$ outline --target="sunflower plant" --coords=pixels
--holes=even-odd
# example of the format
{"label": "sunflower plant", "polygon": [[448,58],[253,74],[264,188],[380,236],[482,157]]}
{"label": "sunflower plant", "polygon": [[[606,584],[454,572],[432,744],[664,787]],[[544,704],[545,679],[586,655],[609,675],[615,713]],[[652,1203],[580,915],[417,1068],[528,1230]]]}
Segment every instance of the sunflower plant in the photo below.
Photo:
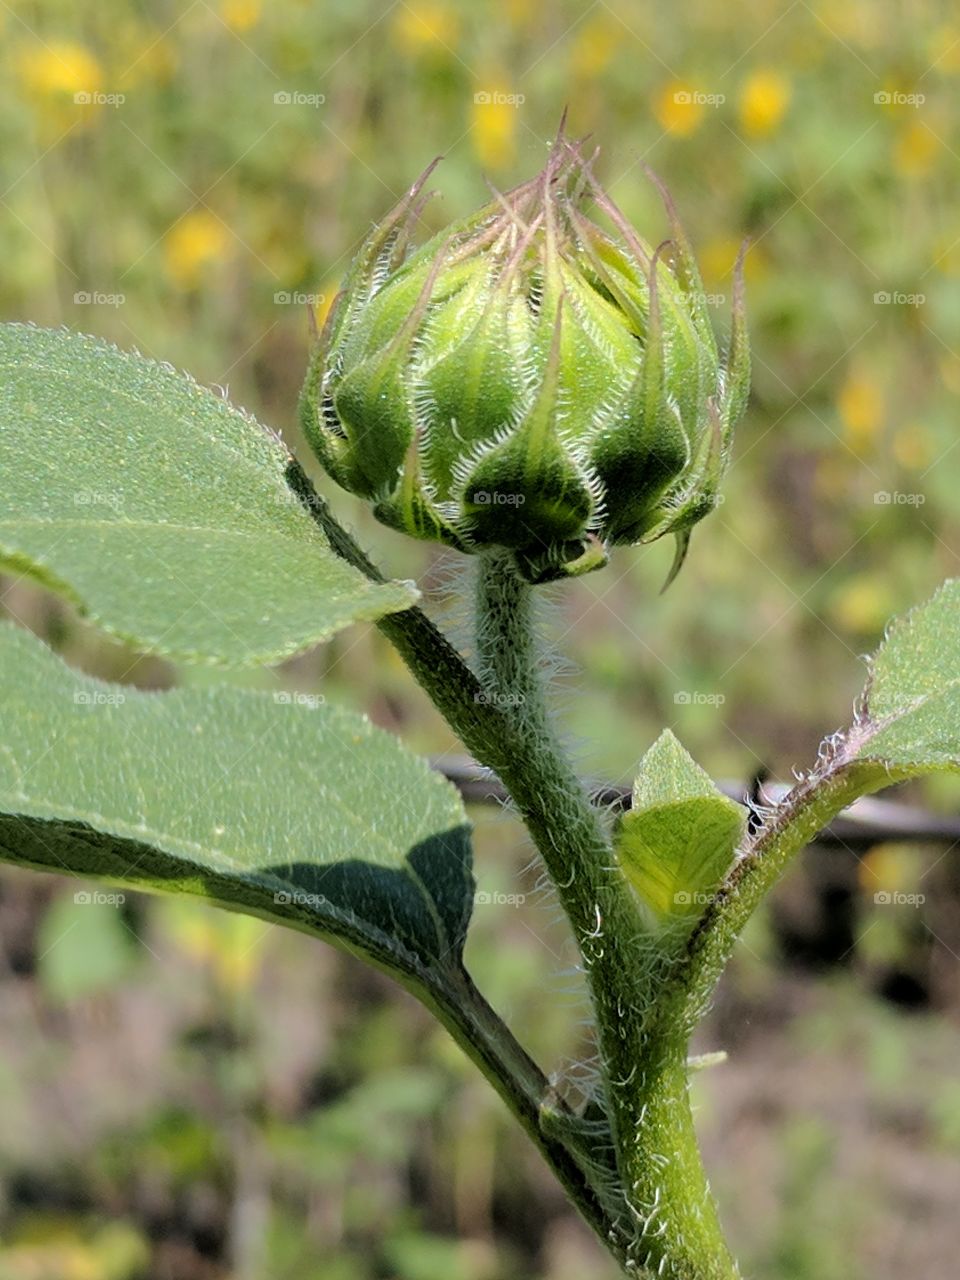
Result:
{"label": "sunflower plant", "polygon": [[960,761],[960,582],[948,582],[932,600],[892,626],[874,659],[851,727],[828,738],[818,758],[781,802],[752,814],[723,794],[668,731],[641,758],[629,810],[615,816],[589,793],[569,761],[551,706],[535,630],[539,597],[584,572],[601,572],[613,550],[674,535],[679,569],[694,527],[713,510],[750,383],[744,299],[739,267],[731,330],[724,345],[714,335],[695,259],[666,191],[670,238],[657,244],[636,232],[595,178],[593,156],[560,135],[541,173],[420,246],[415,241],[427,174],[363,242],[316,345],[299,406],[306,437],[324,470],[393,529],[455,549],[472,585],[474,641],[459,649],[425,612],[415,583],[387,578],[331,513],[299,460],[249,415],[172,369],[83,336],[13,324],[0,327],[0,566],[60,593],[106,633],[181,663],[234,667],[276,663],[360,620],[374,621],[474,758],[502,781],[538,850],[581,953],[601,1071],[585,1096],[534,1061],[472,980],[463,958],[474,898],[469,821],[454,787],[367,719],[320,699],[214,683],[151,694],[81,676],[21,627],[0,625],[0,857],[22,865],[156,891],[184,893],[323,937],[389,973],[426,1005],[494,1086],[601,1242],[629,1276],[729,1280],[737,1275],[701,1163],[689,1102],[690,1040],[743,927],[794,855],[855,797]]}

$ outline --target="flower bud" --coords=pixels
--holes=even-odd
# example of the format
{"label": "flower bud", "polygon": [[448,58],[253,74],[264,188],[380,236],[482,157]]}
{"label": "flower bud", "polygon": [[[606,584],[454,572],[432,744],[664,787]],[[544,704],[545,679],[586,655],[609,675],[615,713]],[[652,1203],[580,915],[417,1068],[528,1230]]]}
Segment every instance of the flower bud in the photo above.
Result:
{"label": "flower bud", "polygon": [[[749,356],[744,314],[741,257],[735,275],[732,333],[726,358],[721,360],[696,263],[668,195],[661,187],[673,235],[656,249],[639,237],[593,176],[590,159],[560,134],[542,172],[421,246],[410,247],[432,165],[362,245],[327,319],[301,396],[301,419],[308,440],[326,470],[344,488],[371,501],[378,518],[394,528],[471,553],[507,547],[525,579],[535,582],[581,573],[605,563],[609,545],[645,543],[672,532],[679,543],[671,579],[682,561],[692,526],[715,506],[734,428],[749,392]],[[610,224],[606,230],[582,212],[588,200]]]}

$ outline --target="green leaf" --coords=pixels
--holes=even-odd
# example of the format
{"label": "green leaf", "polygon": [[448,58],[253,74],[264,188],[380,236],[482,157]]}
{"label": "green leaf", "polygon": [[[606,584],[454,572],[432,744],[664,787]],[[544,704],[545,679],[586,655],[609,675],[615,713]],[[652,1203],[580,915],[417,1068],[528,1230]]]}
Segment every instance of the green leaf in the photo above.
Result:
{"label": "green leaf", "polygon": [[621,866],[658,926],[673,926],[700,916],[732,860],[744,823],[743,808],[722,794],[667,729],[642,759],[634,788],[632,809],[623,817],[615,841]]}
{"label": "green leaf", "polygon": [[870,664],[870,674],[852,728],[826,740],[815,768],[769,811],[763,823],[747,837],[700,929],[697,947],[689,962],[690,973],[683,978],[691,992],[691,1008],[706,999],[746,921],[782,874],[790,859],[809,843],[830,820],[859,797],[929,772],[960,769],[960,580],[948,580],[931,600],[891,624],[886,638]]}
{"label": "green leaf", "polygon": [[290,457],[281,441],[227,401],[169,367],[117,349],[94,338],[18,325],[0,325],[0,566],[24,573],[66,596],[102,628],[143,650],[183,660],[241,664],[276,661],[327,637],[355,620],[370,620],[410,606],[418,595],[410,582],[374,583],[337,556],[285,480]]}
{"label": "green leaf", "polygon": [[960,763],[960,580],[948,580],[930,601],[893,623],[884,642],[873,659],[861,716],[849,735],[848,753],[858,759],[878,761],[901,777],[941,769],[956,769]]}
{"label": "green leaf", "polygon": [[25,630],[0,624],[0,822],[0,856],[10,861],[158,890],[181,891],[329,938],[362,953],[416,987],[445,972],[457,973],[473,897],[469,834],[462,805],[454,788],[387,734],[353,712],[319,703],[228,687],[144,693],[94,680],[71,670]]}

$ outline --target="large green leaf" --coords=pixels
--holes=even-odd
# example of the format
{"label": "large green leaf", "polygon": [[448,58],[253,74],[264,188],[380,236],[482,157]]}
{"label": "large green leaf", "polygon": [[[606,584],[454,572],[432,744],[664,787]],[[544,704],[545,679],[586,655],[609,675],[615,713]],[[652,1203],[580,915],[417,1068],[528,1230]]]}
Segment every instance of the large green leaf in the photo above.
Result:
{"label": "large green leaf", "polygon": [[178,890],[339,940],[414,982],[457,969],[472,905],[469,833],[460,799],[453,787],[381,730],[354,713],[313,701],[226,687],[148,694],[94,680],[71,670],[27,631],[0,623],[0,857],[19,863],[157,889]]}
{"label": "large green leaf", "polygon": [[417,594],[411,583],[375,584],[334,554],[283,478],[290,457],[279,439],[220,397],[170,368],[78,334],[5,324],[0,329],[0,565],[28,574],[67,596],[104,629],[148,651],[188,660],[240,664],[277,660],[327,637],[354,620],[370,620],[411,605]]}

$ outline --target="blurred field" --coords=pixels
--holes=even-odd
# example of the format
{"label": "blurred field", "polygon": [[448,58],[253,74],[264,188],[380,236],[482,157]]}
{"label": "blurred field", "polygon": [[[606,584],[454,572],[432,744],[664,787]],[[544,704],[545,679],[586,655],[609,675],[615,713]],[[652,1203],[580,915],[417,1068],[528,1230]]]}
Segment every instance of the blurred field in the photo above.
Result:
{"label": "blurred field", "polygon": [[[626,213],[656,239],[665,225],[640,160],[667,180],[693,239],[723,328],[736,246],[749,234],[748,290],[756,384],[720,509],[696,530],[685,571],[660,599],[671,547],[617,552],[610,569],[554,595],[547,640],[583,677],[558,677],[558,698],[586,771],[624,781],[658,729],[668,723],[713,774],[748,779],[762,765],[780,777],[811,761],[821,737],[845,721],[885,621],[957,572],[960,362],[960,19],[948,4],[855,0],[732,8],[714,0],[540,8],[529,0],[261,5],[258,0],[97,5],[9,0],[0,11],[0,316],[98,333],[221,385],[298,447],[294,407],[308,346],[307,306],[323,315],[356,242],[435,154],[444,153],[427,218],[435,228],[485,199],[484,176],[505,187],[537,168],[565,104],[572,134],[592,133],[603,149],[599,172]],[[573,1280],[610,1272],[492,1096],[421,1013],[379,978],[309,941],[185,905],[129,899],[122,909],[74,905],[72,885],[5,871],[0,880],[0,1280],[375,1280]],[[955,1276],[955,1191],[960,1182],[960,1094],[951,1075],[959,1046],[957,852],[885,849],[850,867],[853,945],[820,976],[784,940],[807,928],[815,891],[802,870],[745,948],[709,1029],[733,1059],[698,1085],[713,1180],[749,1275],[779,1280]],[[470,957],[480,980],[549,1067],[581,1059],[581,1003],[566,940],[533,890],[526,845],[508,818],[477,814],[480,887],[529,895],[520,908],[480,906]],[[321,651],[251,679],[313,690],[362,707],[424,752],[455,745],[375,632],[357,627]],[[7,580],[0,607],[48,637],[84,670],[152,686],[206,678],[110,647],[42,593]],[[390,571],[426,582],[436,614],[459,625],[452,558],[406,545],[324,481],[320,487]],[[874,891],[926,892],[921,911],[875,908]],[[928,804],[956,807],[954,783],[925,790]]]}

